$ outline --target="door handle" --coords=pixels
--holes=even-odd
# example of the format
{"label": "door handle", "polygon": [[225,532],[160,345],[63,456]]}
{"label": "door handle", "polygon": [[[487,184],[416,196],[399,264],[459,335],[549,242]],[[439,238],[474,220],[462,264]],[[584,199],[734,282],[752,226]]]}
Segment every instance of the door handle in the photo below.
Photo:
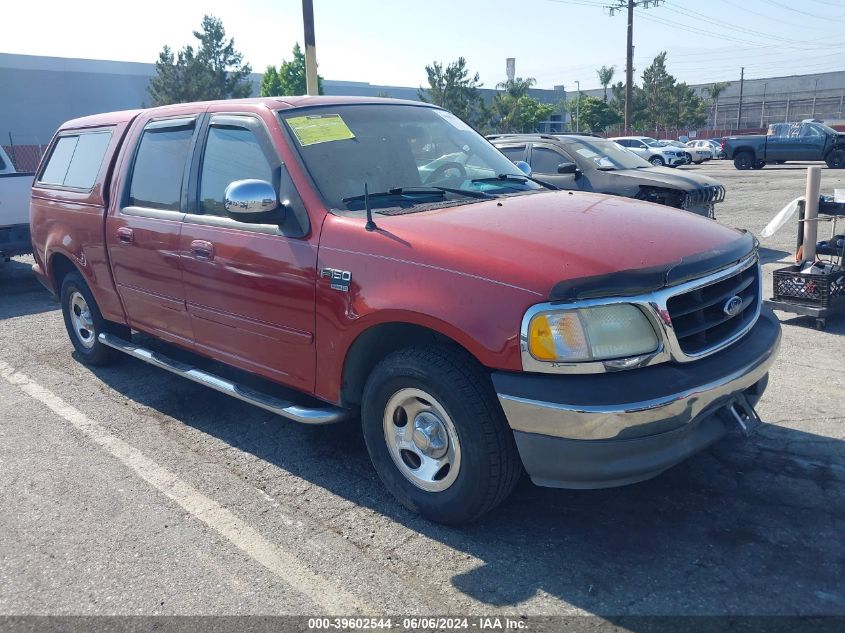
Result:
{"label": "door handle", "polygon": [[212,260],[214,257],[214,247],[212,243],[205,240],[193,240],[190,245],[191,254],[196,258],[206,260]]}
{"label": "door handle", "polygon": [[119,243],[124,244],[131,244],[134,240],[134,232],[131,228],[127,227],[121,227],[117,229],[117,235]]}

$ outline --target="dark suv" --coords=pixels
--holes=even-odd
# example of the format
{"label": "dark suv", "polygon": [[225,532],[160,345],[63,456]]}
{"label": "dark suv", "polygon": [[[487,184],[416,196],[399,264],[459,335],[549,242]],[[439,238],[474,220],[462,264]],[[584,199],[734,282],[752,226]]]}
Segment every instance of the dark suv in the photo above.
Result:
{"label": "dark suv", "polygon": [[713,179],[688,171],[680,172],[664,167],[655,166],[612,141],[589,135],[508,134],[487,136],[489,140],[513,162],[524,161],[530,165],[533,177],[563,189],[603,193],[639,199],[667,205],[709,217],[714,217],[714,205],[724,200],[725,188]]}

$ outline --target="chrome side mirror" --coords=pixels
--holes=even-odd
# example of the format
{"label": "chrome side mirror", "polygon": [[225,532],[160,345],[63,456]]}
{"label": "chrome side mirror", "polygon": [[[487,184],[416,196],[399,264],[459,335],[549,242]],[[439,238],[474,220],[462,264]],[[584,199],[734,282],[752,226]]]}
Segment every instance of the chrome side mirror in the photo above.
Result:
{"label": "chrome side mirror", "polygon": [[284,206],[279,203],[277,192],[271,184],[262,180],[248,179],[235,181],[229,184],[224,193],[224,208],[228,215],[234,220],[247,223],[276,223],[280,224],[284,216]]}
{"label": "chrome side mirror", "polygon": [[531,176],[532,170],[530,166],[527,162],[521,160],[515,162],[515,166],[527,176]]}

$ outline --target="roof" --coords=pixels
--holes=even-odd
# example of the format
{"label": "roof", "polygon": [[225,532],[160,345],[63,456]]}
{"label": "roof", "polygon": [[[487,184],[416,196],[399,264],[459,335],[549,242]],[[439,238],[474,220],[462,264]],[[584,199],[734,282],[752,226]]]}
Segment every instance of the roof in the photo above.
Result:
{"label": "roof", "polygon": [[193,105],[205,107],[236,104],[243,105],[262,105],[270,109],[279,110],[306,107],[363,104],[392,104],[422,106],[431,106],[423,102],[388,98],[368,97],[324,96],[288,96],[236,99],[174,104],[145,109],[128,110],[91,115],[68,121],[61,126],[62,129],[87,127],[103,125],[111,125],[128,122],[143,112],[161,113],[163,115],[173,111],[181,112]]}

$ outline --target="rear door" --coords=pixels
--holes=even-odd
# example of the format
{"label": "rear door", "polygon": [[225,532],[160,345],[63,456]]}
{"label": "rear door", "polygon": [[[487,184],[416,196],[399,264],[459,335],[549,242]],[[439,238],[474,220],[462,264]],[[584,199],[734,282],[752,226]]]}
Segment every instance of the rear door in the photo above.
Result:
{"label": "rear door", "polygon": [[[313,390],[315,375],[315,352],[314,337],[317,246],[305,239],[310,230],[305,209],[273,145],[265,120],[256,114],[215,113],[210,116],[197,151],[196,166],[192,173],[190,212],[185,216],[178,253],[182,261],[187,306],[197,348],[220,360],[304,391]],[[231,182],[245,179],[270,181],[288,204],[284,225],[248,224],[229,219],[224,208],[224,191]]]}
{"label": "rear door", "polygon": [[827,137],[823,129],[811,123],[802,123],[799,135],[799,152],[797,159],[815,161],[822,160],[824,155]]}
{"label": "rear door", "polygon": [[511,162],[515,163],[519,161],[527,161],[526,152],[526,143],[520,143],[518,144],[496,145],[497,149],[505,155]]}
{"label": "rear door", "polygon": [[118,210],[106,218],[106,241],[117,291],[124,305],[129,323],[132,327],[177,343],[189,343],[193,337],[186,306],[179,255],[179,239],[187,190],[188,167],[198,125],[198,115],[170,117],[147,122],[131,157]]}
{"label": "rear door", "polygon": [[538,179],[553,184],[559,188],[568,190],[579,189],[578,181],[574,174],[558,174],[558,168],[560,164],[574,162],[568,157],[555,147],[548,144],[532,143],[529,163],[532,169],[532,175]]}

